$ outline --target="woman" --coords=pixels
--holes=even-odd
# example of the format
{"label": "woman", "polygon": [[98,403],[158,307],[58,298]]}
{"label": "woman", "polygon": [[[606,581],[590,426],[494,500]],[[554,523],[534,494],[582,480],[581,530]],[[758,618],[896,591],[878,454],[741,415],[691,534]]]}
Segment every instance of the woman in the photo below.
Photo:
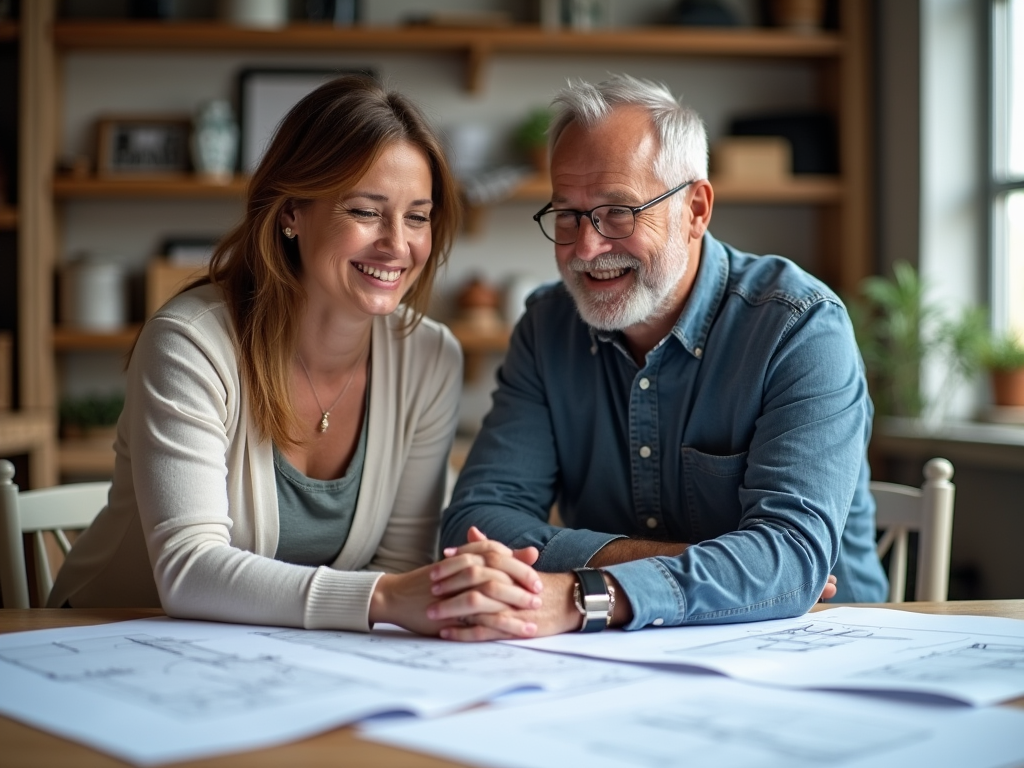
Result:
{"label": "woman", "polygon": [[[114,479],[108,505],[76,543],[51,592],[51,606],[159,606],[175,617],[320,628],[367,630],[375,621],[393,622],[422,633],[450,634],[445,628],[473,623],[473,615],[538,604],[536,573],[519,561],[492,570],[481,557],[457,556],[432,566],[449,452],[454,434],[462,368],[460,348],[446,328],[423,317],[438,267],[446,258],[458,225],[457,191],[439,142],[416,107],[365,76],[347,76],[328,82],[303,99],[285,117],[250,183],[244,220],[216,250],[207,277],[169,302],[146,323],[130,356],[125,407],[118,424]],[[534,625],[516,620],[512,634],[530,635]]]}

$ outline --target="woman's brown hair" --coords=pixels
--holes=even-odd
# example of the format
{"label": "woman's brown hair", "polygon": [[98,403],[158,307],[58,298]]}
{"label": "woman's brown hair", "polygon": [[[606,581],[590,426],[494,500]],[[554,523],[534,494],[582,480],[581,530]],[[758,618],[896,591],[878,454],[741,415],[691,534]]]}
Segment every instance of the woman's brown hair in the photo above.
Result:
{"label": "woman's brown hair", "polygon": [[229,305],[237,337],[239,364],[252,415],[262,438],[269,437],[283,449],[297,444],[299,431],[289,392],[289,372],[294,354],[297,322],[305,296],[298,279],[299,257],[297,245],[282,235],[278,218],[286,205],[301,206],[319,198],[340,195],[353,188],[387,147],[403,141],[424,151],[432,173],[431,255],[417,281],[402,300],[408,308],[403,328],[409,332],[421,321],[429,302],[438,268],[446,262],[459,225],[460,205],[457,187],[440,142],[421,111],[402,94],[389,90],[369,76],[347,75],[326,82],[297,103],[282,120],[249,184],[244,220],[220,242],[211,259],[208,276],[202,280],[221,287]]}

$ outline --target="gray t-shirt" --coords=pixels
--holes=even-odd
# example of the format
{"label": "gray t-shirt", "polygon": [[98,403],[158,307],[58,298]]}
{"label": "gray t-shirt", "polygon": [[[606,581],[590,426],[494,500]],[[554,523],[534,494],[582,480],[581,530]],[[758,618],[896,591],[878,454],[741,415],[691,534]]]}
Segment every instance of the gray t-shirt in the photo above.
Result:
{"label": "gray t-shirt", "polygon": [[279,539],[275,559],[295,564],[316,566],[329,564],[335,560],[347,539],[356,506],[364,463],[368,421],[365,417],[356,451],[344,476],[333,480],[320,480],[307,477],[292,466],[274,445],[273,451],[279,511]]}

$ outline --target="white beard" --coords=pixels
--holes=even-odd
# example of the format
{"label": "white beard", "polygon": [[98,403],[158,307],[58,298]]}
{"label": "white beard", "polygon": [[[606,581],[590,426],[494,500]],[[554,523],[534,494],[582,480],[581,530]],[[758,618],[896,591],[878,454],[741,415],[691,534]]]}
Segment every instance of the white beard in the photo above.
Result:
{"label": "white beard", "polygon": [[[672,305],[675,292],[689,265],[688,243],[681,237],[681,233],[674,229],[662,250],[653,254],[648,267],[644,267],[639,260],[627,254],[606,254],[590,261],[573,258],[561,269],[562,277],[583,320],[597,330],[606,331],[624,330],[629,327],[654,320],[674,309]],[[585,284],[584,272],[592,272],[628,268],[633,269],[633,283],[621,294],[591,292]]]}

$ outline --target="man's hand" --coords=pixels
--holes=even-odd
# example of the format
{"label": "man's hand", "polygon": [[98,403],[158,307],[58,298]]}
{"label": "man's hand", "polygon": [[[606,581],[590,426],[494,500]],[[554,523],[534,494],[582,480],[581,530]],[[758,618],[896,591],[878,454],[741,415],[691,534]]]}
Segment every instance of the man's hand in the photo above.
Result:
{"label": "man's hand", "polygon": [[825,601],[834,597],[837,591],[837,579],[834,575],[830,574],[819,599],[819,603]]}

